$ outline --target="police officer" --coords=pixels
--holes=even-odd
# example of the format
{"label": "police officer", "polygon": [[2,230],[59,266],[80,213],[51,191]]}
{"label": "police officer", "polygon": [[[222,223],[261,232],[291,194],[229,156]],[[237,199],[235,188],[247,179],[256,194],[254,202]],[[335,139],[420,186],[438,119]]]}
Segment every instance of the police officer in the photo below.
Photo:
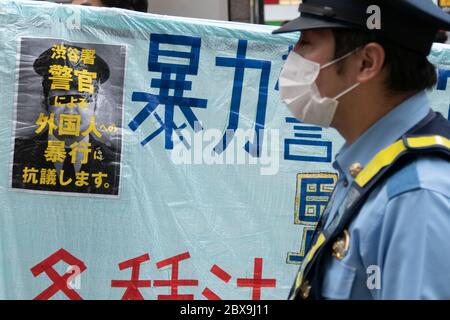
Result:
{"label": "police officer", "polygon": [[301,31],[301,37],[288,58],[280,77],[280,96],[296,118],[306,123],[335,128],[346,140],[333,165],[340,175],[333,195],[321,218],[307,255],[297,275],[289,299],[450,299],[450,124],[443,116],[432,111],[425,90],[436,84],[436,70],[427,59],[438,29],[450,30],[450,17],[428,0],[304,0],[299,9],[301,16],[273,32],[278,33]]}

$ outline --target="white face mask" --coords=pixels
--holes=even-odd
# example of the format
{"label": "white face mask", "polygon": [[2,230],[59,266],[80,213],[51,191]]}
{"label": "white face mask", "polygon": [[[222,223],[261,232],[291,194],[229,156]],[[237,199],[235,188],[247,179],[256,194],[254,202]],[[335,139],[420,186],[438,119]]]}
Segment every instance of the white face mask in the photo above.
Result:
{"label": "white face mask", "polygon": [[310,61],[293,51],[289,55],[286,63],[281,73],[279,80],[280,93],[282,101],[287,105],[293,115],[299,120],[305,123],[317,125],[326,128],[328,128],[332,122],[338,105],[338,99],[361,84],[358,83],[333,98],[322,97],[316,84],[317,79],[321,70],[330,66],[348,57],[356,51],[355,50],[339,58],[322,66],[317,63]]}

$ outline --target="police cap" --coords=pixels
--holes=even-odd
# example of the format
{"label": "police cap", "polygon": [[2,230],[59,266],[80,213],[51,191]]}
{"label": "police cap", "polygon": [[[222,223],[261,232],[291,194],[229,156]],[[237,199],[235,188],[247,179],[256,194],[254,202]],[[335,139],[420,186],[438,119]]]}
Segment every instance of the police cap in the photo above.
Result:
{"label": "police cap", "polygon": [[[450,30],[450,15],[442,10],[430,0],[303,0],[299,7],[300,17],[288,23],[273,32],[274,34],[325,28],[338,29],[358,29],[377,33],[403,47],[421,54],[428,55],[438,30]],[[380,21],[379,28],[375,28],[368,22],[378,10]]]}

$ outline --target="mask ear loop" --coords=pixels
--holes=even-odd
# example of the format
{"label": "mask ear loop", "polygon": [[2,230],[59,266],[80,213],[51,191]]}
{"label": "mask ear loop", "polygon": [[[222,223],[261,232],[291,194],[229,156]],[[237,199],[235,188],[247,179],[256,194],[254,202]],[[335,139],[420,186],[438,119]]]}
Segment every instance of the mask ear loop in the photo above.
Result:
{"label": "mask ear loop", "polygon": [[[359,47],[355,49],[346,54],[341,57],[330,62],[322,66],[321,65],[321,70],[330,66],[336,63],[345,59],[354,53],[359,49]],[[334,100],[337,100],[351,91],[360,85],[362,83],[356,83],[356,84],[347,89],[335,97]]]}
{"label": "mask ear loop", "polygon": [[352,51],[346,54],[339,58],[332,61],[321,66],[321,69],[324,69],[332,65],[345,59],[357,51],[360,48],[357,48]]}
{"label": "mask ear loop", "polygon": [[338,100],[339,99],[357,87],[362,83],[360,83],[359,82],[355,84],[338,95],[334,98],[334,100]]}

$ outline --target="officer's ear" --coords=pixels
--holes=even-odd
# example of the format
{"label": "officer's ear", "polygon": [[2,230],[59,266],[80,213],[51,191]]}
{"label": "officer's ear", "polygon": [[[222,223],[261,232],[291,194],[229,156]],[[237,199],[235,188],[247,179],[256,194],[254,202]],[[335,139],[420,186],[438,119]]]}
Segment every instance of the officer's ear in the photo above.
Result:
{"label": "officer's ear", "polygon": [[358,82],[362,83],[366,83],[378,77],[382,74],[385,64],[385,57],[386,57],[384,48],[380,44],[372,42],[363,47],[357,51],[359,64],[359,70],[357,78]]}

